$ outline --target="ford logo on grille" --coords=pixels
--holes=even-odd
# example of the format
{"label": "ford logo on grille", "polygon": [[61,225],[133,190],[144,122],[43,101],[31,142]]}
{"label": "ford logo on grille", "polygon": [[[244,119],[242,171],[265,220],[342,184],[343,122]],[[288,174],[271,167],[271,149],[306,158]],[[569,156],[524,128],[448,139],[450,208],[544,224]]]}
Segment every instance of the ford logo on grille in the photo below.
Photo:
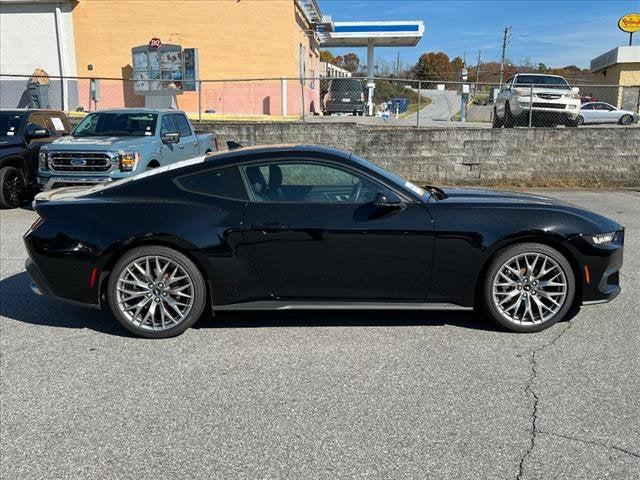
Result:
{"label": "ford logo on grille", "polygon": [[87,163],[85,159],[77,158],[73,159],[72,159],[70,163],[74,166],[83,166]]}

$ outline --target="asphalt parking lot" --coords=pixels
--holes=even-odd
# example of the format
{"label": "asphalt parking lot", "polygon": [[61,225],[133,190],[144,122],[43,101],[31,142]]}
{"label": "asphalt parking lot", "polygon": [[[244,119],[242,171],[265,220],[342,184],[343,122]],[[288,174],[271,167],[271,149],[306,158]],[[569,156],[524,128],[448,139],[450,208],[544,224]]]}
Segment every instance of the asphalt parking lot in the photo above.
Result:
{"label": "asphalt parking lot", "polygon": [[622,294],[611,304],[583,308],[574,318],[535,335],[504,333],[472,313],[346,312],[225,313],[202,321],[178,339],[144,340],[130,337],[105,313],[33,296],[23,266],[26,254],[20,236],[36,218],[29,210],[2,211],[0,223],[1,479],[327,478],[612,479],[640,478],[640,221],[640,191],[584,191],[544,191],[616,219],[627,227]]}

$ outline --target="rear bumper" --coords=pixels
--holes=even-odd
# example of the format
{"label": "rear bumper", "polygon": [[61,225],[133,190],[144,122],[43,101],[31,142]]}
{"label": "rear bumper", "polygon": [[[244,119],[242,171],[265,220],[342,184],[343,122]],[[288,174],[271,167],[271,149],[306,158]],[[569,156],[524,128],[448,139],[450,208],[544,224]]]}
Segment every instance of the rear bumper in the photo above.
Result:
{"label": "rear bumper", "polygon": [[342,113],[363,112],[365,108],[364,102],[349,102],[331,101],[326,103],[325,110],[329,113]]}

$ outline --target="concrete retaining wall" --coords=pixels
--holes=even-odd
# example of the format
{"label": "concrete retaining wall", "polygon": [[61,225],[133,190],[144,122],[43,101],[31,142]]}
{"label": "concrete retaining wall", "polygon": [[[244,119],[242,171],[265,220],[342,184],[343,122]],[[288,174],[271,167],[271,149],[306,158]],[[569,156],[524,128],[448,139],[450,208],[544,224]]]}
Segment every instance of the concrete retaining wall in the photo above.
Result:
{"label": "concrete retaining wall", "polygon": [[640,128],[611,127],[487,129],[472,128],[422,129],[403,127],[381,127],[361,126],[349,123],[201,123],[196,129],[216,132],[220,141],[234,140],[246,146],[262,144],[293,143],[310,143],[332,146],[351,151],[414,181],[450,184],[502,184],[548,186],[575,185],[640,185]]}

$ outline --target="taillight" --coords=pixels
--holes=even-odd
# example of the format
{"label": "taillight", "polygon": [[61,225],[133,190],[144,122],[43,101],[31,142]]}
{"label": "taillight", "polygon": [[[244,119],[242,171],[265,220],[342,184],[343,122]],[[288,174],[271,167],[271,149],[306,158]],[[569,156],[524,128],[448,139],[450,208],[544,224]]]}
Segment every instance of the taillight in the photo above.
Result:
{"label": "taillight", "polygon": [[44,219],[42,216],[39,216],[32,224],[28,230],[27,233],[28,234],[32,232],[36,229],[43,223]]}

